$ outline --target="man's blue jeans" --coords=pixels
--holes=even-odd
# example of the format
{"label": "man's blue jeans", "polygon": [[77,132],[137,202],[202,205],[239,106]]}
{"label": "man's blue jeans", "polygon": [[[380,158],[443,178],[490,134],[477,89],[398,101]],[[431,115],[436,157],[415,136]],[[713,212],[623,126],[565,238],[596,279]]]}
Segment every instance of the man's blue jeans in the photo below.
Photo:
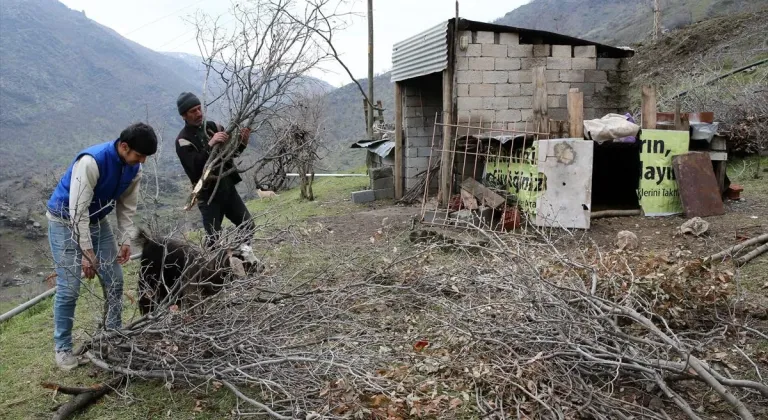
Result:
{"label": "man's blue jeans", "polygon": [[[54,342],[56,351],[72,350],[72,332],[76,303],[79,296],[81,281],[81,262],[82,254],[75,233],[70,225],[62,222],[49,220],[49,241],[57,275],[54,308]],[[104,296],[105,304],[103,321],[107,329],[117,329],[121,327],[123,280],[122,268],[117,262],[117,245],[108,221],[105,217],[99,223],[90,225],[90,232],[95,254],[98,260],[98,271]]]}

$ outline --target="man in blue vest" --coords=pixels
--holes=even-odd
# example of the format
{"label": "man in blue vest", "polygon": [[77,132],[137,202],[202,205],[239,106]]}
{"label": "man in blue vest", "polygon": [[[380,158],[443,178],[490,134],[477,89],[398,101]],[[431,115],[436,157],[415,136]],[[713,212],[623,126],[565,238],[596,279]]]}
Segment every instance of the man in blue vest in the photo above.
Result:
{"label": "man in blue vest", "polygon": [[[130,240],[135,234],[133,218],[136,213],[142,162],[157,151],[157,137],[152,127],[143,123],[136,123],[123,130],[118,139],[89,147],[78,154],[56,187],[47,204],[47,214],[49,229],[49,240],[57,275],[54,308],[54,338],[56,363],[61,369],[69,370],[77,366],[78,362],[72,351],[72,332],[76,303],[79,296],[81,273],[90,280],[98,274],[105,298],[104,325],[105,329],[117,329],[121,327],[123,276],[121,266],[130,260],[131,250]],[[118,251],[116,240],[106,216],[115,209],[121,246]]]}

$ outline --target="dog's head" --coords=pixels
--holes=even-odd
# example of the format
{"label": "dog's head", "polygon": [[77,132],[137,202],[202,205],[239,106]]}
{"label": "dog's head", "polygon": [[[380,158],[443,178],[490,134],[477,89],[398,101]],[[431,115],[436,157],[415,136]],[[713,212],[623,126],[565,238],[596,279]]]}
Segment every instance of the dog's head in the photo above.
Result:
{"label": "dog's head", "polygon": [[252,248],[246,244],[242,244],[229,252],[229,259],[230,265],[234,273],[240,277],[245,277],[247,274],[260,273],[264,270],[264,267],[254,254]]}

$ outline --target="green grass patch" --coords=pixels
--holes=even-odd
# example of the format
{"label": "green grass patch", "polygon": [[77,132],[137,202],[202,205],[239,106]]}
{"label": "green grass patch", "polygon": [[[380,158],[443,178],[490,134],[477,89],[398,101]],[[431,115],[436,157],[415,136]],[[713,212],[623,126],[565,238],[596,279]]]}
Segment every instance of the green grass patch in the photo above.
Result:
{"label": "green grass patch", "polygon": [[[48,299],[0,326],[0,388],[2,395],[0,403],[0,419],[33,419],[49,417],[53,407],[68,400],[70,396],[58,395],[53,399],[53,392],[40,387],[42,382],[51,382],[72,386],[88,386],[109,379],[109,373],[94,371],[90,366],[82,366],[70,372],[64,372],[57,369],[54,362],[53,341],[53,299]],[[169,390],[162,381],[134,381],[123,396],[109,395],[76,418],[83,419],[145,419],[149,418],[200,419],[216,419],[226,417],[235,406],[235,399],[227,390],[202,387],[193,390],[175,385]],[[101,291],[97,280],[89,280],[83,285],[77,307],[73,334],[75,347],[87,339],[86,331],[93,331],[102,313]],[[133,262],[125,267],[125,292],[135,297],[137,263]],[[123,318],[126,323],[138,315],[138,309],[125,298]]]}
{"label": "green grass patch", "polygon": [[330,216],[346,214],[363,207],[351,202],[350,196],[352,192],[368,188],[369,182],[368,177],[349,177],[347,178],[330,178],[316,179],[313,185],[315,201],[301,200],[300,195],[300,190],[297,188],[282,192],[276,197],[268,199],[258,199],[249,201],[246,205],[258,224],[260,219],[267,219],[278,228],[293,224],[300,224],[313,217]]}

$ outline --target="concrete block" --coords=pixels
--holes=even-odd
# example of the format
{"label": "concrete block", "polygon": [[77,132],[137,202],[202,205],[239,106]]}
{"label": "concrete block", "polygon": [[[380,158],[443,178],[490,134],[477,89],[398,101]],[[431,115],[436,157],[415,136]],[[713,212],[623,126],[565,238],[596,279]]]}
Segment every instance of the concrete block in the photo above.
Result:
{"label": "concrete block", "polygon": [[513,33],[505,32],[500,34],[499,40],[500,44],[504,44],[510,46],[517,46],[519,43],[519,34],[517,33]]}
{"label": "concrete block", "polygon": [[519,70],[521,67],[521,60],[518,58],[496,58],[495,65],[495,70]]}
{"label": "concrete block", "polygon": [[394,197],[394,187],[392,186],[393,187],[372,190],[374,194],[376,200],[393,199]]}
{"label": "concrete block", "polygon": [[546,67],[547,61],[547,57],[539,57],[535,58],[521,58],[521,69],[525,70],[529,70],[536,67]]}
{"label": "concrete block", "polygon": [[481,97],[457,97],[457,109],[460,110],[467,110],[467,111],[471,110],[482,109],[483,104]]}
{"label": "concrete block", "polygon": [[504,71],[482,71],[483,76],[482,83],[488,83],[492,84],[503,83],[507,83],[508,79],[508,72]]}
{"label": "concrete block", "polygon": [[548,57],[546,63],[546,68],[549,70],[555,69],[560,70],[570,70],[572,67],[572,58],[554,57]]}
{"label": "concrete block", "polygon": [[545,80],[547,80],[547,82],[556,82],[559,80],[559,76],[560,70],[551,70],[547,69],[546,71],[545,69]]}
{"label": "concrete block", "polygon": [[365,203],[372,202],[376,200],[376,196],[373,190],[362,190],[364,191],[359,191],[351,193],[351,202],[359,204]]}
{"label": "concrete block", "polygon": [[429,147],[432,141],[431,137],[419,136],[412,136],[406,135],[405,144],[406,150],[411,150],[411,149],[415,150],[419,147]]}
{"label": "concrete block", "polygon": [[597,70],[626,70],[626,65],[621,61],[626,61],[619,58],[597,58]]}
{"label": "concrete block", "polygon": [[520,96],[518,97],[510,97],[508,103],[509,109],[522,109],[531,108],[533,105],[533,96]]}
{"label": "concrete block", "polygon": [[481,56],[482,50],[481,44],[468,44],[467,49],[463,51],[459,49],[457,52],[457,57],[477,57]]}
{"label": "concrete block", "polygon": [[532,72],[529,70],[520,70],[516,71],[510,71],[508,74],[508,83],[532,83]]}
{"label": "concrete block", "polygon": [[476,97],[485,97],[494,96],[495,86],[497,85],[491,84],[473,84],[469,86],[469,96]]}
{"label": "concrete block", "polygon": [[597,57],[596,46],[592,45],[586,46],[574,46],[573,50],[574,52],[573,56],[583,58],[593,58]]}
{"label": "concrete block", "polygon": [[550,57],[551,55],[551,45],[547,44],[541,44],[537,45],[533,46],[534,57]]}
{"label": "concrete block", "polygon": [[521,90],[521,96],[529,96],[533,95],[534,88],[534,84],[532,83],[522,83],[520,84]]}
{"label": "concrete block", "polygon": [[388,178],[384,178],[373,180],[371,184],[372,190],[382,189],[389,188],[393,188],[394,186],[394,180],[393,176]]}
{"label": "concrete block", "polygon": [[495,85],[495,96],[502,97],[519,96],[521,91],[520,84],[512,83],[508,83],[506,84],[499,84]]}
{"label": "concrete block", "polygon": [[494,70],[495,66],[495,59],[491,57],[470,57],[469,60],[469,66],[470,70]]}
{"label": "concrete block", "polygon": [[507,109],[503,110],[496,110],[495,120],[498,122],[517,122],[522,120],[521,113],[519,109]]}
{"label": "concrete block", "polygon": [[493,44],[495,36],[494,37],[494,32],[486,31],[477,31],[476,34],[475,42],[479,44]]}
{"label": "concrete block", "polygon": [[508,109],[508,101],[507,97],[487,97],[483,99],[483,108],[489,110],[504,110]]}
{"label": "concrete block", "polygon": [[[418,96],[406,96],[406,106],[414,106],[418,107],[424,105],[422,101],[422,98]],[[458,72],[459,74],[463,72]]]}
{"label": "concrete block", "polygon": [[430,157],[434,151],[435,149],[431,147],[419,147],[417,150],[416,156],[419,157]]}
{"label": "concrete block", "polygon": [[469,63],[470,57],[462,57],[460,56],[456,58],[456,70],[469,70]]}
{"label": "concrete block", "polygon": [[457,82],[460,83],[474,84],[475,83],[483,83],[483,71],[463,70],[457,70]]}
{"label": "concrete block", "polygon": [[[417,157],[413,158],[409,158],[406,163],[406,167],[409,168],[417,169],[421,171],[427,168],[429,164],[429,157]],[[407,174],[406,172],[406,176],[410,176]]]}
{"label": "concrete block", "polygon": [[392,178],[394,175],[392,167],[383,167],[379,168],[375,168],[370,170],[370,178],[373,180]]}
{"label": "concrete block", "polygon": [[606,83],[595,83],[595,93],[596,95],[600,94],[604,94],[604,91],[608,89],[609,85]]}
{"label": "concrete block", "polygon": [[572,69],[577,70],[592,70],[596,69],[597,63],[595,58],[573,58],[571,63]]}
{"label": "concrete block", "polygon": [[469,110],[460,110],[458,113],[458,122],[465,123],[471,122],[473,125],[478,124],[483,121],[493,121],[495,117],[495,110],[474,109]]}
{"label": "concrete block", "polygon": [[559,82],[553,83],[547,83],[547,95],[567,95],[571,87],[569,83]]}
{"label": "concrete block", "polygon": [[533,117],[533,110],[531,109],[521,109],[521,115],[522,121],[528,121],[532,119]]}
{"label": "concrete block", "polygon": [[404,149],[405,157],[408,158],[415,157],[419,157],[418,154],[418,147],[405,147]]}
{"label": "concrete block", "polygon": [[568,117],[567,108],[549,108],[548,110],[548,114],[550,118],[551,119],[564,121],[568,119]]}
{"label": "concrete block", "polygon": [[533,57],[533,45],[528,44],[526,45],[508,45],[507,56],[511,58],[529,58]]}
{"label": "concrete block", "polygon": [[566,82],[585,82],[585,70],[564,70],[559,72],[559,81]]}
{"label": "concrete block", "polygon": [[593,95],[595,91],[595,83],[571,83],[571,88],[578,88],[580,92],[584,93],[585,97],[584,99],[585,107],[587,103],[587,97]]}
{"label": "concrete block", "polygon": [[573,56],[572,49],[572,45],[552,45],[551,47],[552,53],[552,57],[565,57],[570,58]]}
{"label": "concrete block", "polygon": [[547,98],[547,102],[548,108],[552,108],[565,107],[567,108],[567,96],[561,95],[549,95]]}
{"label": "concrete block", "polygon": [[607,72],[600,70],[585,70],[585,82],[592,83],[608,83]]}
{"label": "concrete block", "polygon": [[482,57],[507,57],[508,50],[508,46],[503,44],[483,43],[482,46]]}
{"label": "concrete block", "polygon": [[464,96],[469,96],[469,84],[457,84],[457,96],[461,97]]}

